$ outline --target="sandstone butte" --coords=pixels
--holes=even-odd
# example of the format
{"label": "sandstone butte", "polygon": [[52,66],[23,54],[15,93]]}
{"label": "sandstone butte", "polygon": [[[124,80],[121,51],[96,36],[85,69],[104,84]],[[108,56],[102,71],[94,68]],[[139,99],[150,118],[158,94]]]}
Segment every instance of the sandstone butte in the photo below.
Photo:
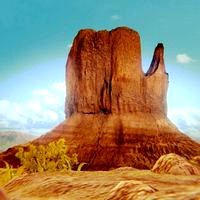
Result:
{"label": "sandstone butte", "polygon": [[[142,69],[140,37],[136,31],[126,27],[121,27],[110,31],[95,31],[90,29],[80,30],[75,38],[67,60],[66,69],[66,80],[67,92],[65,114],[66,112],[66,119],[51,131],[44,135],[33,141],[34,144],[46,144],[61,137],[65,139],[70,149],[70,153],[77,153],[79,161],[89,163],[85,166],[85,170],[106,170],[119,167],[129,166],[141,169],[150,169],[162,154],[175,153],[188,159],[200,155],[200,144],[196,142],[178,130],[174,124],[167,117],[167,104],[166,100],[168,85],[168,75],[166,72],[164,61],[164,49],[163,44],[159,43],[155,49],[151,65],[145,74]],[[4,160],[14,165],[20,164],[14,155],[18,148],[14,147],[0,154],[0,160]]]}

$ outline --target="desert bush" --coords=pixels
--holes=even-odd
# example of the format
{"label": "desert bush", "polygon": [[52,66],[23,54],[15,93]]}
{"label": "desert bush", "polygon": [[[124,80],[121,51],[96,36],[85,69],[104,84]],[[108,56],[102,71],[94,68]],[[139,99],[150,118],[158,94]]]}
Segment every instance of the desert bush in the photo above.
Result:
{"label": "desert bush", "polygon": [[29,145],[28,149],[29,150],[25,152],[23,148],[19,148],[18,152],[16,153],[16,157],[20,159],[21,164],[26,172],[32,173],[34,172],[55,171],[60,170],[64,170],[68,171],[72,169],[76,166],[78,165],[78,163],[77,154],[75,154],[71,155],[71,157],[67,155],[68,149],[64,139],[58,139],[60,140],[54,142],[50,142],[47,146],[42,145],[36,146],[32,144]]}
{"label": "desert bush", "polygon": [[0,185],[2,185],[9,181],[10,180],[14,177],[14,172],[11,166],[6,162],[4,162],[6,167],[1,169],[0,178]]}
{"label": "desert bush", "polygon": [[2,185],[6,183],[10,180],[22,174],[24,171],[23,167],[20,167],[16,169],[14,168],[6,162],[4,160],[5,166],[5,168],[2,168],[0,171],[0,185]]}

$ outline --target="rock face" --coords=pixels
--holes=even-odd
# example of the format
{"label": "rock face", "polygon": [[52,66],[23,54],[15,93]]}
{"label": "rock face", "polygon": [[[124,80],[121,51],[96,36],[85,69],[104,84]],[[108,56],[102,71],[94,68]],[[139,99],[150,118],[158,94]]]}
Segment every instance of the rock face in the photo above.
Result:
{"label": "rock face", "polygon": [[171,153],[170,154],[164,155],[159,158],[156,162],[152,169],[153,172],[164,174],[185,175],[200,175],[200,166],[190,163],[189,161],[182,157],[178,155]]}
{"label": "rock face", "polygon": [[199,156],[195,156],[193,159],[192,157],[192,161],[191,159],[190,161],[195,164],[200,166],[200,155]]}
{"label": "rock face", "polygon": [[168,77],[165,70],[163,55],[164,49],[162,44],[158,44],[155,50],[153,59],[150,67],[147,73],[144,75],[141,66],[141,51],[139,34],[131,29],[125,28],[118,28],[109,32],[105,31],[84,30],[80,31],[75,39],[68,58],[67,65],[67,71],[66,75],[68,96],[66,103],[66,114],[70,116],[75,113],[88,114],[120,114],[141,112],[144,113],[153,113],[161,115],[166,115],[166,96],[168,81]]}
{"label": "rock face", "polygon": [[[35,144],[45,144],[61,137],[65,138],[66,142],[69,146],[71,152],[78,154],[79,161],[88,163],[87,169],[98,170],[104,170],[124,166],[131,166],[137,168],[151,168],[158,158],[162,155],[168,153],[175,153],[183,156],[189,159],[200,154],[200,145],[181,133],[167,118],[167,108],[166,99],[168,84],[168,75],[165,70],[164,57],[164,48],[162,44],[157,44],[149,70],[145,74],[142,70],[141,61],[141,50],[139,34],[135,31],[126,27],[122,27],[109,31],[81,30],[75,38],[67,60],[66,71],[67,90],[66,107],[66,120],[51,131],[33,142]],[[10,158],[10,153],[8,155],[4,152],[3,159]]]}
{"label": "rock face", "polygon": [[145,184],[141,181],[136,181],[130,180],[132,181],[122,181],[117,184],[110,192],[109,196],[108,197],[106,200],[112,200],[127,199],[132,200],[130,199],[141,200],[142,198],[144,199],[147,195],[148,197],[151,193],[155,193],[157,190],[154,188],[146,184]]}
{"label": "rock face", "polygon": [[9,199],[3,190],[0,189],[0,200],[9,200]]}

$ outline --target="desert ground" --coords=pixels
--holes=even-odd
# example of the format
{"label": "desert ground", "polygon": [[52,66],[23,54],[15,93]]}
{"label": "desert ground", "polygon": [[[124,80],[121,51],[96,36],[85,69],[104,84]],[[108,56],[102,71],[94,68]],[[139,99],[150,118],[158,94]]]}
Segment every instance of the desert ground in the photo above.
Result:
{"label": "desert ground", "polygon": [[133,199],[137,200],[163,199],[170,200],[174,199],[179,200],[195,200],[200,199],[200,176],[194,175],[187,176],[183,175],[157,174],[149,170],[140,170],[128,167],[107,171],[99,171],[93,172],[85,171],[79,172],[73,171],[69,173],[64,172],[44,173],[26,174],[12,180],[2,187],[11,200],[65,200],[63,199],[72,200],[79,200],[83,199],[92,200],[129,200]]}

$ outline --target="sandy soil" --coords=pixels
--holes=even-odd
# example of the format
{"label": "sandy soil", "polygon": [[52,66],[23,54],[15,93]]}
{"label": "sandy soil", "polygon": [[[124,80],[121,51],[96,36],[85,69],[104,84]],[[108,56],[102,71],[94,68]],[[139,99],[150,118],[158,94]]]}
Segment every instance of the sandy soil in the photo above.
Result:
{"label": "sandy soil", "polygon": [[169,200],[173,199],[180,200],[196,200],[200,199],[200,176],[191,176],[159,174],[154,173],[148,170],[139,170],[127,167],[125,168],[119,168],[111,171],[81,172],[75,172],[73,171],[68,174],[64,172],[49,173],[39,173],[23,175],[8,182],[3,188],[7,193],[11,200],[65,200],[63,199],[72,200],[118,200],[116,199],[125,200],[138,200],[163,199]]}

